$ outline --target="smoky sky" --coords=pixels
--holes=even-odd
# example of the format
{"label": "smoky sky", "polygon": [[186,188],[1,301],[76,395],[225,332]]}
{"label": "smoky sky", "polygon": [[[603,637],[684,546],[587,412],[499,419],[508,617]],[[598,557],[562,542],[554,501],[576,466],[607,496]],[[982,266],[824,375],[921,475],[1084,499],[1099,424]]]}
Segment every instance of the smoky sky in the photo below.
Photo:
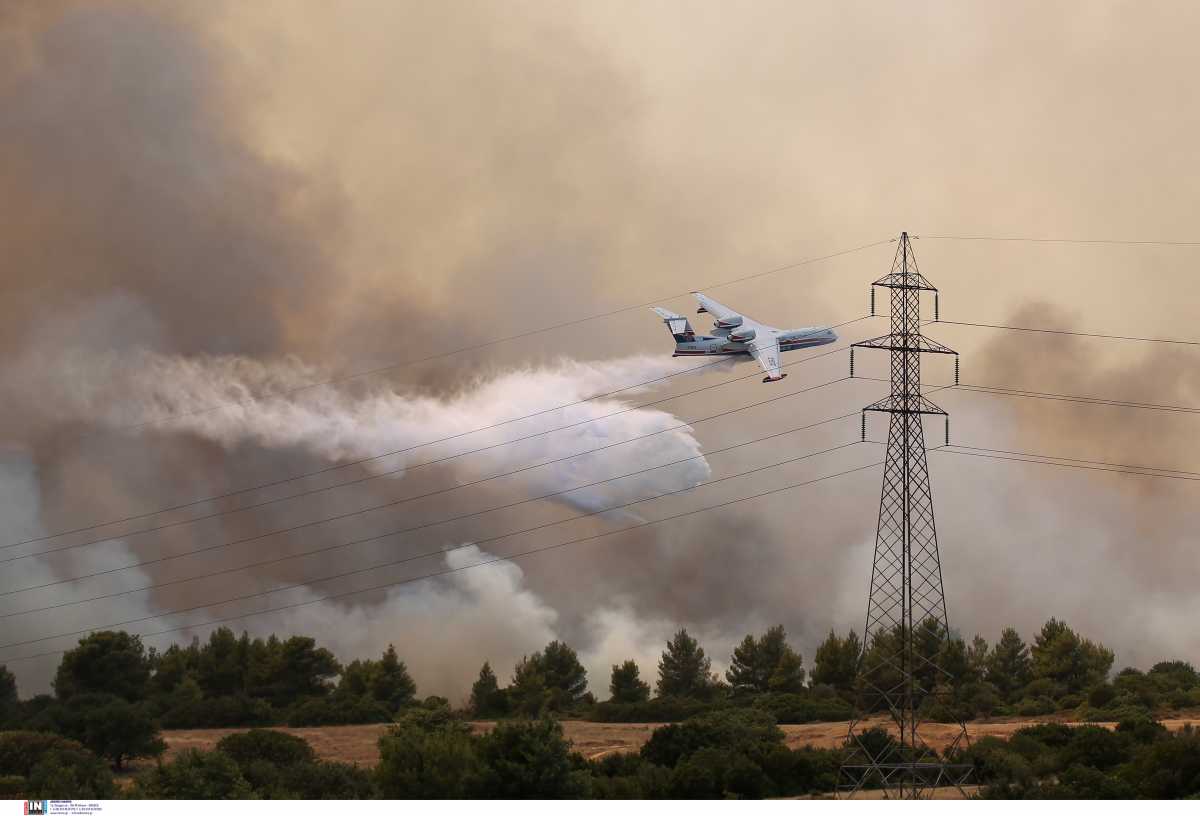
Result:
{"label": "smoky sky", "polygon": [[[680,311],[693,307],[680,292],[911,231],[922,270],[940,289],[944,319],[1194,339],[1195,248],[948,240],[944,235],[1189,240],[1199,192],[1191,10],[1110,3],[1045,5],[722,3],[147,3],[8,3],[0,14],[0,254],[0,390],[6,403],[2,469],[9,542],[192,500],[370,455],[376,449],[525,413],[540,401],[592,395],[667,372],[669,339],[654,316],[640,309],[414,365],[394,364],[653,299]],[[861,626],[878,501],[878,470],[866,470],[784,494],[445,577],[234,622],[255,632],[311,632],[349,659],[398,644],[424,691],[461,695],[484,657],[501,669],[554,636],[578,646],[601,694],[608,664],[636,656],[645,674],[674,627],[693,628],[720,663],[744,632],[783,621],[807,659],[825,631]],[[1031,630],[1053,614],[1117,649],[1119,664],[1200,658],[1195,631],[1192,487],[1185,483],[965,458],[942,452],[930,456],[952,625],[993,638],[1007,624]],[[4,611],[172,580],[468,512],[852,412],[882,394],[882,382],[848,381],[715,420],[695,421],[765,396],[753,377],[497,455],[405,471],[308,498],[13,564],[4,581],[10,589],[209,546],[470,480],[499,469],[675,422],[694,422],[658,447],[632,446],[544,474],[496,481],[340,523],[5,599]],[[726,453],[643,480],[529,505],[361,548],[351,566],[457,546],[450,554],[323,584],[348,558],[319,556],[2,624],[4,643],[199,605],[199,611],[148,623],[206,636],[205,621],[447,569],[877,462],[883,449],[872,443],[513,539],[464,544],[856,439],[854,418]],[[1148,402],[1194,404],[1197,390],[1189,348],[1008,333],[942,323],[927,332],[962,352],[964,382]],[[1189,416],[946,391],[933,396],[952,413],[955,442],[1181,469],[1194,469]],[[838,323],[865,315],[868,282],[888,271],[889,245],[709,292],[760,320],[782,326]],[[673,380],[611,400],[615,409],[747,373],[746,366]],[[781,394],[845,376],[844,355],[794,367]],[[45,689],[55,658],[11,663],[27,693]],[[268,599],[205,607],[228,594],[295,585]],[[280,397],[271,394],[384,366],[386,371]],[[878,318],[840,329],[846,341],[884,332]],[[227,510],[277,492],[206,503],[193,512]],[[943,385],[953,372],[931,360],[925,380]],[[886,360],[863,357],[860,372],[883,377]],[[377,474],[363,464],[339,473],[338,480]],[[0,656],[70,645],[70,637]]]}

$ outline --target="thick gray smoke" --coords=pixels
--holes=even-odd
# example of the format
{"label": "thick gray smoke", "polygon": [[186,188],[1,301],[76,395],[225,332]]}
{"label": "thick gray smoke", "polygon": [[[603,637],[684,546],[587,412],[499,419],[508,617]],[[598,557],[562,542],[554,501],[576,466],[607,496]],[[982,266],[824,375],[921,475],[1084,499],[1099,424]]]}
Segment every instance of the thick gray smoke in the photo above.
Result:
{"label": "thick gray smoke", "polygon": [[[804,4],[485,3],[89,2],[17,0],[0,7],[0,365],[5,543],[171,505],[446,436],[674,372],[661,325],[642,309],[351,380],[344,377],[586,315],[671,295],[913,229],[916,233],[1185,237],[1200,197],[1195,106],[1186,104],[1196,60],[1183,10],[1131,16],[1109,7]],[[330,548],[348,540],[480,510],[850,412],[880,395],[880,382],[845,383],[702,424],[699,419],[764,397],[755,379],[502,449],[414,470],[425,459],[599,415],[707,378],[680,377],[646,392],[629,392],[306,481],[297,490],[409,468],[353,487],[143,535],[135,524],[102,529],[113,541],[7,565],[5,590],[169,555],[166,562],[4,597],[1,611],[35,608],[325,548],[324,554],[0,623],[4,643],[195,606],[203,609],[141,624],[204,636],[203,622],[423,574],[695,508],[876,461],[883,451],[871,444],[510,540],[495,536],[855,439],[854,419],[612,485],[362,545],[352,559]],[[857,625],[865,607],[879,472],[869,471],[529,558],[238,622],[257,632],[310,632],[351,658],[398,644],[425,691],[461,695],[484,657],[501,669],[554,636],[578,646],[602,694],[609,663],[637,656],[646,674],[672,627],[688,625],[719,661],[745,632],[782,621],[807,657],[828,628]],[[1122,664],[1200,653],[1190,627],[1197,574],[1186,543],[1195,523],[1188,485],[958,458],[931,454],[953,624],[988,636],[1056,614],[1117,649]],[[1136,334],[1192,335],[1196,283],[1183,250],[920,241],[921,268],[942,288],[942,317],[1089,326]],[[1191,404],[1190,354],[1117,351],[939,326],[929,332],[963,352],[967,381]],[[944,391],[959,442],[1189,468],[1186,416],[1149,423],[1112,408],[1074,408]],[[865,309],[865,283],[887,269],[887,247],[711,292],[762,320],[783,325],[849,320]],[[187,552],[438,489],[687,421],[693,428],[505,480],[195,556]],[[844,376],[844,357],[796,368],[778,394]],[[437,555],[365,576],[315,583],[315,577],[429,551]],[[56,658],[13,663],[25,693],[44,688]],[[216,604],[221,597],[300,584],[254,603]],[[1084,311],[1020,313],[1035,296]],[[0,652],[0,660],[70,644],[68,638]],[[195,514],[235,508],[249,496],[192,507]],[[846,328],[848,340],[883,330],[878,322]],[[269,396],[333,377],[339,385]]]}

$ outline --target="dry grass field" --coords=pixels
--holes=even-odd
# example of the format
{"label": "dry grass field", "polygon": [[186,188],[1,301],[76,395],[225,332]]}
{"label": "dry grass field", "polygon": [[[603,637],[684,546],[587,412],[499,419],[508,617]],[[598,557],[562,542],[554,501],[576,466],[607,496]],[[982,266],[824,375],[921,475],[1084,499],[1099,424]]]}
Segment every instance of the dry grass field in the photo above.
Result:
{"label": "dry grass field", "polygon": [[[367,725],[277,729],[306,739],[321,758],[372,766],[378,759],[376,742],[388,725]],[[613,752],[630,752],[638,750],[661,724],[645,723],[621,724],[563,721],[564,731],[576,750],[590,758],[598,758]],[[782,726],[788,746],[793,748],[809,745],[817,747],[835,747],[845,739],[848,722],[833,722]],[[212,749],[221,737],[244,729],[205,729],[164,731],[163,735],[168,747],[168,756],[188,748]],[[1051,721],[1040,719],[968,723],[968,735],[973,739],[985,736],[1007,737],[1020,728],[1035,722]],[[955,725],[928,724],[921,730],[928,744],[940,750],[955,736]],[[1199,715],[1162,720],[1169,729],[1176,730],[1187,724],[1200,727]],[[483,733],[495,726],[493,722],[474,722],[472,727]],[[1098,723],[1107,727],[1115,727],[1115,723]],[[891,725],[880,718],[879,724]]]}

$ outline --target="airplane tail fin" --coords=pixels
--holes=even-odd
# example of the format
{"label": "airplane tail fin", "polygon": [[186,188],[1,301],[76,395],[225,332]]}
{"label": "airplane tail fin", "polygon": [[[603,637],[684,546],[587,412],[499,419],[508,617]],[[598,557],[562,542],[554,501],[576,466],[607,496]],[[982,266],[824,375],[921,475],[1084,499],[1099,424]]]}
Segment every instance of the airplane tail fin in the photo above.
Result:
{"label": "airplane tail fin", "polygon": [[683,316],[660,307],[652,307],[653,311],[661,317],[677,343],[686,342],[695,339],[695,333],[688,320]]}

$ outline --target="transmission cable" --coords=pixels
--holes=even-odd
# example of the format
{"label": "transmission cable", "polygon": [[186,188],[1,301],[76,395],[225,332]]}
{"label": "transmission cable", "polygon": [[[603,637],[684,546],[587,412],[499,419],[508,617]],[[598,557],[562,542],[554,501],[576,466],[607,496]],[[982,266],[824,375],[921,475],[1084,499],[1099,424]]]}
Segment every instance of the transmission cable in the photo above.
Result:
{"label": "transmission cable", "polygon": [[[931,452],[942,452],[987,459],[1048,465],[1129,475],[1176,479],[1188,481],[1200,481],[1200,472],[1188,471],[1124,463],[1055,456],[1041,453],[987,448],[953,444],[945,444],[925,449]],[[887,446],[887,442],[875,440],[863,440],[873,444]]]}
{"label": "transmission cable", "polygon": [[[601,533],[544,546],[505,556],[498,556],[490,560],[369,588],[329,595],[299,603],[236,616],[232,620],[289,609],[443,575],[486,564],[511,561],[528,555],[646,527],[778,493],[843,475],[879,466],[881,461],[856,468],[730,500]],[[264,596],[296,587],[289,586],[260,591],[222,600],[84,629],[4,644],[0,644],[0,648],[10,648],[93,632],[101,629],[143,622]],[[615,506],[586,515],[597,515],[726,481],[861,444],[856,440],[821,451],[814,452],[706,482],[702,484]],[[567,519],[543,524],[529,529],[475,541],[427,554],[416,555],[305,582],[301,586],[373,571],[426,557],[524,534],[575,519]],[[152,636],[194,627],[185,626],[146,634]],[[226,622],[221,620],[197,624],[206,626]],[[16,659],[30,659],[44,655],[32,655]]]}
{"label": "transmission cable", "polygon": [[[1,545],[0,550],[137,520],[283,484],[396,455],[491,429],[594,400],[685,374],[689,374],[706,367],[725,364],[726,358],[640,383],[635,384],[577,401],[553,407],[438,439],[420,443],[416,445],[334,465],[278,480],[257,484],[175,505],[94,524]],[[445,458],[394,469],[365,477],[227,510],[220,511],[171,523],[80,543],[75,545],[26,554],[19,557],[33,557],[79,546],[115,540],[135,535],[204,520],[318,493],[344,486],[349,486],[417,467],[436,463],[540,436],[641,408],[756,376],[751,374],[680,394],[597,417],[573,425],[569,425],[510,440],[480,449],[461,452]],[[930,322],[944,324],[1085,337],[1196,346],[1200,346],[1200,341],[1196,341],[1084,332],[959,321],[940,320]],[[835,325],[830,328],[836,328],[876,316],[862,316]],[[781,366],[786,367],[834,353],[833,351]],[[1150,406],[1163,410],[1170,410],[1170,407]],[[0,559],[1,564],[14,559]],[[988,386],[970,386],[977,389]],[[1141,407],[1131,403],[1129,407]]]}
{"label": "transmission cable", "polygon": [[936,235],[911,236],[918,239],[937,240],[982,241],[1040,243],[1083,244],[1182,246],[1200,246],[1200,241],[1170,241],[1148,240],[1055,238],[1021,237]]}
{"label": "transmission cable", "polygon": [[[693,374],[704,369],[728,364],[731,356],[723,355],[720,359],[588,397],[539,410],[534,412],[403,448],[348,461],[281,479],[257,484],[157,509],[89,525],[30,538],[0,546],[0,550],[5,549],[146,518],[283,484],[370,462],[493,429],[517,422],[612,396],[622,392],[640,388],[679,376]],[[756,376],[752,373],[723,382],[714,384],[636,407],[643,407]],[[185,521],[196,521],[263,505],[257,504],[223,511],[212,515],[193,518]],[[827,328],[834,329],[872,318],[866,315],[844,321]],[[502,444],[520,441],[574,426],[568,425],[524,437],[514,439]],[[844,347],[780,366],[786,367],[835,353]],[[327,486],[315,492],[356,484],[367,479],[361,479]],[[627,412],[623,410],[590,419],[575,425],[583,424]],[[286,497],[280,497],[271,501],[279,501],[310,494],[299,493]],[[397,472],[401,469],[373,475],[369,479]],[[96,541],[109,541],[113,538],[104,538]],[[811,332],[807,336],[818,333],[822,329]],[[122,538],[131,533],[113,537]],[[461,456],[474,451],[466,451]]]}
{"label": "transmission cable", "polygon": [[713,414],[709,416],[602,446],[576,454],[525,466],[514,470],[485,477],[425,493],[389,501],[381,504],[307,522],[227,542],[218,543],[180,553],[148,559],[94,572],[20,588],[0,591],[0,597],[7,596],[119,572],[138,567],[167,562],[194,555],[263,539],[271,536],[309,528],[322,524],[347,518],[472,486],[495,479],[586,455],[670,431],[692,426],[707,421],[780,400],[803,394],[845,381],[850,378],[845,377],[835,380]]}
{"label": "transmission cable", "polygon": [[[131,430],[236,406],[251,404],[263,398],[285,396],[311,389],[375,375],[412,365],[427,362],[478,349],[592,321],[655,305],[661,302],[690,294],[695,290],[664,295],[652,300],[561,322],[417,358],[259,395],[241,400],[232,400],[221,404],[156,418],[118,427],[116,430]],[[820,256],[813,257],[764,271],[704,285],[699,289],[715,289],[775,274],[894,242],[896,238],[889,238]]]}
{"label": "transmission cable", "polygon": [[[857,417],[855,412],[788,429],[709,451],[705,453],[583,484],[566,489],[527,498],[497,506],[362,538],[219,570],[75,600],[61,602],[44,606],[0,614],[0,619],[15,617],[124,596],[146,591],[224,575],[246,572],[252,569],[315,555],[397,535],[402,535],[558,496],[685,463],[698,460],[842,420]],[[558,521],[563,522],[594,515],[590,513]],[[437,550],[420,557],[437,554],[445,550]]]}
{"label": "transmission cable", "polygon": [[1064,335],[1093,338],[1193,346],[1200,346],[1200,341],[1185,340],[1166,338],[1155,338],[1136,336],[1094,333],[1066,330],[1008,325],[947,320],[932,321],[941,324],[986,328],[1057,335]]}
{"label": "transmission cable", "polygon": [[[128,538],[251,510],[374,480],[387,476],[449,461],[582,426],[604,419],[624,414],[730,384],[742,380],[759,376],[761,371],[749,374],[643,403],[622,408],[603,415],[514,438],[493,444],[375,473],[351,480],[269,499],[227,510],[223,510],[124,533],[0,559],[0,564]],[[798,365],[845,351],[847,346],[785,364],[781,368]],[[780,396],[791,396],[809,390],[805,389]],[[495,477],[511,474],[502,472]],[[585,451],[578,456],[592,451]]]}
{"label": "transmission cable", "polygon": [[[950,445],[932,449],[942,452],[979,458],[1047,465],[1085,470],[1117,473],[1127,475],[1143,476],[1191,481],[1200,481],[1200,472],[1194,472],[1094,460],[1074,459],[1030,452],[1012,451],[985,452],[993,449],[959,445]],[[1014,454],[1009,456],[997,453]]]}
{"label": "transmission cable", "polygon": [[[947,389],[994,396],[1006,396],[1112,407],[1128,408],[1190,414],[1200,413],[1200,407],[1138,402],[1108,398],[1035,391],[972,383],[938,385],[936,390]],[[854,379],[860,379],[885,383],[891,381],[881,378],[855,375]]]}

